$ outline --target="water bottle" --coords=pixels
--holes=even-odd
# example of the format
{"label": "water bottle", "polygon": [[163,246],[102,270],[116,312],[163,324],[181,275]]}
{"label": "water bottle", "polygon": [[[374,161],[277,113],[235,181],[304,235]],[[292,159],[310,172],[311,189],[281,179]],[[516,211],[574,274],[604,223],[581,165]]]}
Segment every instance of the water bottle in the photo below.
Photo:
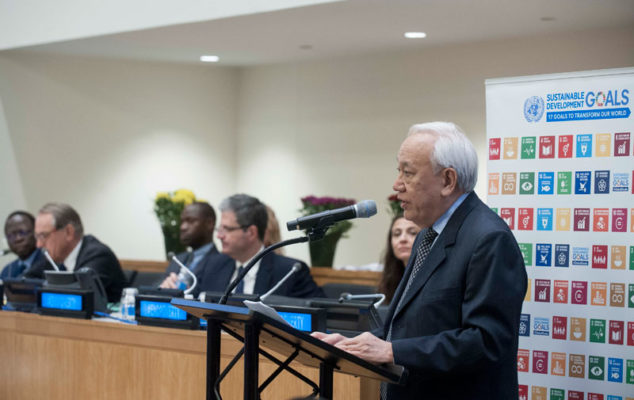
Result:
{"label": "water bottle", "polygon": [[184,291],[185,290],[190,286],[193,280],[191,276],[181,268],[179,273],[178,276],[178,280],[176,284],[177,288]]}
{"label": "water bottle", "polygon": [[121,310],[122,318],[128,320],[135,320],[135,297],[138,293],[138,288],[124,288],[123,290],[120,308]]}

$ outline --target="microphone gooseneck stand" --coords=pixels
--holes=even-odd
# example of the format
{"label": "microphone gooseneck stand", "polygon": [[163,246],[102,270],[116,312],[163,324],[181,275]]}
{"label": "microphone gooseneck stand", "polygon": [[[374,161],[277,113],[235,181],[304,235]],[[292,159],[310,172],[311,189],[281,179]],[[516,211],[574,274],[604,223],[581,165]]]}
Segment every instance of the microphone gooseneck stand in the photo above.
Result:
{"label": "microphone gooseneck stand", "polygon": [[[220,383],[241,357],[244,356],[244,399],[254,400],[260,398],[260,394],[284,369],[309,385],[314,392],[306,398],[314,397],[318,394],[323,398],[332,399],[332,375],[334,367],[329,364],[322,363],[320,369],[320,382],[319,386],[289,365],[298,354],[299,349],[284,361],[280,361],[267,352],[259,348],[259,338],[261,323],[256,320],[245,324],[244,337],[223,326],[221,321],[208,318],[207,347],[208,355],[215,355],[207,358],[207,400],[221,400],[220,391]],[[319,240],[323,238],[327,231],[334,223],[332,217],[325,217],[314,227],[309,230],[305,236],[287,240],[274,244],[257,253],[238,276],[230,284],[217,304],[226,304],[230,294],[238,284],[261,258],[276,249],[293,244]],[[224,370],[220,372],[220,334],[222,330],[244,343],[243,347]],[[258,388],[258,358],[260,354],[279,366]]]}

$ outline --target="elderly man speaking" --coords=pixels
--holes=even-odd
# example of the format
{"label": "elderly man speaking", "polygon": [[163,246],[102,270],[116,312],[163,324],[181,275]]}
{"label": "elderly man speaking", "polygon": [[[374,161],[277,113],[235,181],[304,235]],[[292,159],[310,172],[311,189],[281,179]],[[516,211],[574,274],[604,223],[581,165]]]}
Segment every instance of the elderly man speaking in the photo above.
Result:
{"label": "elderly man speaking", "polygon": [[383,328],[372,333],[367,332],[350,339],[334,334],[313,333],[319,338],[368,361],[376,363],[394,363],[406,367],[410,374],[405,386],[389,384],[381,387],[381,399],[468,399],[505,400],[519,398],[516,361],[520,313],[527,286],[527,277],[522,256],[514,237],[505,222],[484,204],[473,191],[477,176],[477,156],[472,144],[453,123],[434,122],[412,126],[398,153],[398,175],[393,187],[404,210],[404,217],[423,228],[416,238],[408,265],[393,299]]}

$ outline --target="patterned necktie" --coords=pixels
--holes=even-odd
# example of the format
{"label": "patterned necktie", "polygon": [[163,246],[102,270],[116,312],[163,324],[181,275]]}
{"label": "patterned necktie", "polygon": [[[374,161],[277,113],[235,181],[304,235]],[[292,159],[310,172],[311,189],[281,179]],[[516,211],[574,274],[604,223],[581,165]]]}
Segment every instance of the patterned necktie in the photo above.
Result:
{"label": "patterned necktie", "polygon": [[[394,311],[395,316],[397,312],[401,308],[403,300],[406,296],[416,276],[420,270],[431,249],[433,243],[438,234],[432,228],[428,228],[423,237],[417,249],[415,262],[405,288],[402,293],[398,303]],[[380,389],[380,400],[386,400],[387,396],[387,391],[388,383],[382,382]],[[391,342],[393,318],[389,327],[388,333],[386,337],[386,341]]]}
{"label": "patterned necktie", "polygon": [[[235,289],[234,293],[237,294],[242,294],[244,291],[244,279],[242,279],[238,284]],[[240,264],[237,270],[237,274],[236,277],[240,276],[240,275],[244,269],[245,268],[241,265]]]}

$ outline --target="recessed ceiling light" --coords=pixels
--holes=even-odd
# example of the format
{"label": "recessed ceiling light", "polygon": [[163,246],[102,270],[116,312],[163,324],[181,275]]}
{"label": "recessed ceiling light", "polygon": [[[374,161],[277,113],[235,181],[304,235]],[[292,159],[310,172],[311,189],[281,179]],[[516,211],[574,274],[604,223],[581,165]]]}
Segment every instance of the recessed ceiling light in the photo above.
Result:
{"label": "recessed ceiling light", "polygon": [[426,33],[422,32],[406,32],[404,35],[405,38],[416,39],[424,38],[427,36]]}
{"label": "recessed ceiling light", "polygon": [[299,46],[299,48],[302,50],[312,50],[313,48],[313,46],[309,44],[304,44]]}
{"label": "recessed ceiling light", "polygon": [[556,19],[555,17],[543,16],[545,17],[541,17],[540,20],[544,22],[548,22],[555,21]]}
{"label": "recessed ceiling light", "polygon": [[219,57],[215,55],[204,55],[200,57],[200,61],[203,62],[217,62],[219,61]]}

